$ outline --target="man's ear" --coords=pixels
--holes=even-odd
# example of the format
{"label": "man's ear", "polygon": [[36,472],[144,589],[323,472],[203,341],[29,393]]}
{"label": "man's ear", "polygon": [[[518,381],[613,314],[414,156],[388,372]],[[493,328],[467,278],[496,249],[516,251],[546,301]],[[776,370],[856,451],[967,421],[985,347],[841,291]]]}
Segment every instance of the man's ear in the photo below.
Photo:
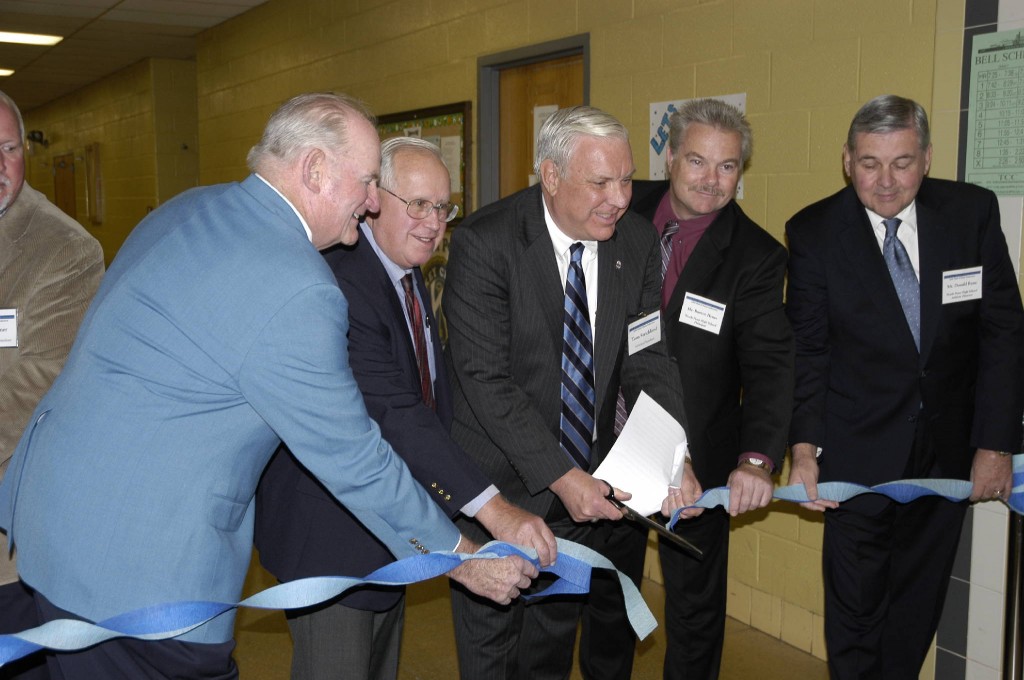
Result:
{"label": "man's ear", "polygon": [[555,195],[562,179],[558,168],[552,159],[544,159],[540,165],[540,178],[544,191],[550,195]]}
{"label": "man's ear", "polygon": [[306,189],[314,193],[320,193],[326,179],[326,154],[321,150],[317,148],[312,148],[305,152],[301,159],[302,181]]}

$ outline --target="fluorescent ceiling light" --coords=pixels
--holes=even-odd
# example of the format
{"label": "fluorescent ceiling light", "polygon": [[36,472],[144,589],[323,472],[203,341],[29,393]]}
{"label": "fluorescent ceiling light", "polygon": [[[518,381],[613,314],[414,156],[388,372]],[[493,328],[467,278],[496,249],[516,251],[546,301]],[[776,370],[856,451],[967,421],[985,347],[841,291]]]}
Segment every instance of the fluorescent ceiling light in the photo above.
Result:
{"label": "fluorescent ceiling light", "polygon": [[0,42],[22,44],[52,46],[63,40],[63,36],[10,32],[0,31]]}
{"label": "fluorescent ceiling light", "polygon": [[9,69],[0,68],[0,77],[8,76],[13,75],[14,71],[15,70]]}

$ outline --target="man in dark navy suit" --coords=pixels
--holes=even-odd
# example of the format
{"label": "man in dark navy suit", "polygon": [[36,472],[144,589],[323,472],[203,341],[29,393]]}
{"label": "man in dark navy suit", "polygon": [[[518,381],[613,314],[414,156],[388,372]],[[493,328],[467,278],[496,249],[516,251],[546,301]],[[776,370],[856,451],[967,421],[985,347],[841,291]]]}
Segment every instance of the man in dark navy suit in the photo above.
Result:
{"label": "man in dark navy suit", "polygon": [[[927,178],[932,153],[927,116],[919,103],[886,94],[865,103],[852,120],[842,158],[851,186],[798,212],[787,225],[790,253],[787,309],[796,340],[796,388],[791,430],[792,466],[789,482],[805,484],[810,498],[817,499],[817,482],[838,480],[871,485],[903,478],[959,478],[973,481],[972,501],[1007,497],[1011,488],[1011,454],[1021,442],[1021,415],[1024,404],[1024,312],[994,193],[974,185]],[[917,677],[937,628],[966,507],[934,496],[902,505],[877,495],[863,495],[841,505],[818,499],[806,506],[826,511],[823,551],[825,590],[825,636],[831,677],[900,680]]]}
{"label": "man in dark navy suit", "polygon": [[714,98],[688,101],[670,118],[670,140],[667,158],[669,181],[635,181],[632,208],[654,222],[661,238],[665,275],[662,296],[665,335],[682,382],[694,472],[704,488],[729,486],[730,507],[714,509],[676,524],[676,530],[705,552],[700,562],[663,539],[659,546],[666,593],[666,651],[663,677],[671,679],[715,680],[719,673],[725,622],[730,517],[766,505],[773,495],[771,473],[782,465],[792,405],[793,339],[783,306],[783,285],[787,254],[781,244],[745,215],[734,199],[741,175],[752,153],[752,130],[740,110]]}
{"label": "man in dark navy suit", "polygon": [[[448,435],[452,417],[451,393],[442,361],[436,323],[419,267],[429,260],[459,208],[450,203],[450,177],[436,146],[419,138],[386,139],[381,150],[380,207],[378,215],[367,214],[358,244],[324,252],[349,305],[349,360],[370,415],[422,485],[450,517],[459,513],[479,519],[496,538],[535,548],[545,566],[553,561],[556,549],[553,535],[540,518],[509,504]],[[256,539],[262,563],[281,581],[320,575],[365,575],[393,560],[393,555],[314,479],[284,448],[278,451],[260,482],[257,510]],[[325,605],[288,613],[294,646],[291,678],[305,680],[342,677],[381,680],[396,678],[404,610],[403,588],[362,588]]]}

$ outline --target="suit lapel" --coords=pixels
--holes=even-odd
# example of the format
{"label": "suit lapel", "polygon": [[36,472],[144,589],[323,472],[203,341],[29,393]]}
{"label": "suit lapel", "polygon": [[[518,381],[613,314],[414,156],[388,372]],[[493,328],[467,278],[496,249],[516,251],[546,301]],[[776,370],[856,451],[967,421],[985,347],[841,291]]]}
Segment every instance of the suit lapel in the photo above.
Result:
{"label": "suit lapel", "polygon": [[722,211],[699,240],[681,272],[666,309],[666,316],[673,318],[677,316],[682,307],[686,292],[704,289],[704,285],[721,265],[731,242],[736,220],[733,210],[734,203],[730,202]]}
{"label": "suit lapel", "polygon": [[896,332],[904,335],[907,342],[914,347],[914,341],[890,274],[864,208],[857,199],[854,190],[849,187],[844,197],[843,223],[839,226],[839,239],[844,256],[860,279],[862,288],[878,309],[880,318],[888,319],[890,327]]}
{"label": "suit lapel", "polygon": [[[384,265],[366,237],[366,227],[361,225],[362,236],[352,252],[353,257],[366,277],[367,284],[375,288],[367,298],[379,300],[384,304],[387,310],[381,316],[382,320],[391,327],[393,334],[404,339],[400,344],[405,348],[406,365],[418,371],[414,345],[406,321],[404,305],[397,292]],[[419,390],[418,378],[410,373],[411,384],[415,381],[415,388]],[[421,274],[417,280],[421,293],[424,289]],[[431,317],[431,328],[435,325]]]}
{"label": "suit lapel", "polygon": [[919,253],[921,324],[921,350],[922,364],[929,353],[934,341],[941,313],[941,298],[942,272],[945,261],[945,245],[949,243],[947,227],[943,220],[941,211],[932,205],[927,192],[921,192],[918,196],[916,208],[917,213]]}
{"label": "suit lapel", "polygon": [[522,272],[520,280],[524,286],[528,286],[531,294],[535,298],[536,307],[548,327],[552,342],[561,352],[564,296],[564,282],[560,280],[553,247],[544,217],[540,190],[538,186],[527,199],[520,225],[524,251],[521,260]]}
{"label": "suit lapel", "polygon": [[595,389],[598,410],[603,406],[603,397],[607,392],[620,346],[623,328],[619,321],[625,317],[625,302],[622,289],[623,284],[622,275],[621,249],[619,245],[619,235],[617,231],[611,239],[598,243],[598,303],[595,317],[596,331],[594,340],[596,384]]}
{"label": "suit lapel", "polygon": [[[24,234],[31,220],[30,213],[37,203],[36,192],[25,183],[16,201],[0,219],[0,271],[5,271],[11,263],[15,261],[22,251],[19,241]],[[2,297],[4,291],[0,291],[0,307],[4,304]]]}

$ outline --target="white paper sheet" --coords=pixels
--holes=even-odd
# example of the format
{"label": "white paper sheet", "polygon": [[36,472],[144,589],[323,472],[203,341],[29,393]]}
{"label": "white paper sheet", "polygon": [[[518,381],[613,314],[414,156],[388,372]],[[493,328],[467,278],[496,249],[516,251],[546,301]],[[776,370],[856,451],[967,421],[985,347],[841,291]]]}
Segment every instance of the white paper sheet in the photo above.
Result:
{"label": "white paper sheet", "polygon": [[615,487],[632,494],[632,499],[625,502],[638,513],[649,515],[659,511],[670,484],[678,485],[683,470],[683,459],[686,449],[686,435],[681,425],[650,396],[642,391],[618,439],[605,459],[594,473],[595,477],[609,482]]}

